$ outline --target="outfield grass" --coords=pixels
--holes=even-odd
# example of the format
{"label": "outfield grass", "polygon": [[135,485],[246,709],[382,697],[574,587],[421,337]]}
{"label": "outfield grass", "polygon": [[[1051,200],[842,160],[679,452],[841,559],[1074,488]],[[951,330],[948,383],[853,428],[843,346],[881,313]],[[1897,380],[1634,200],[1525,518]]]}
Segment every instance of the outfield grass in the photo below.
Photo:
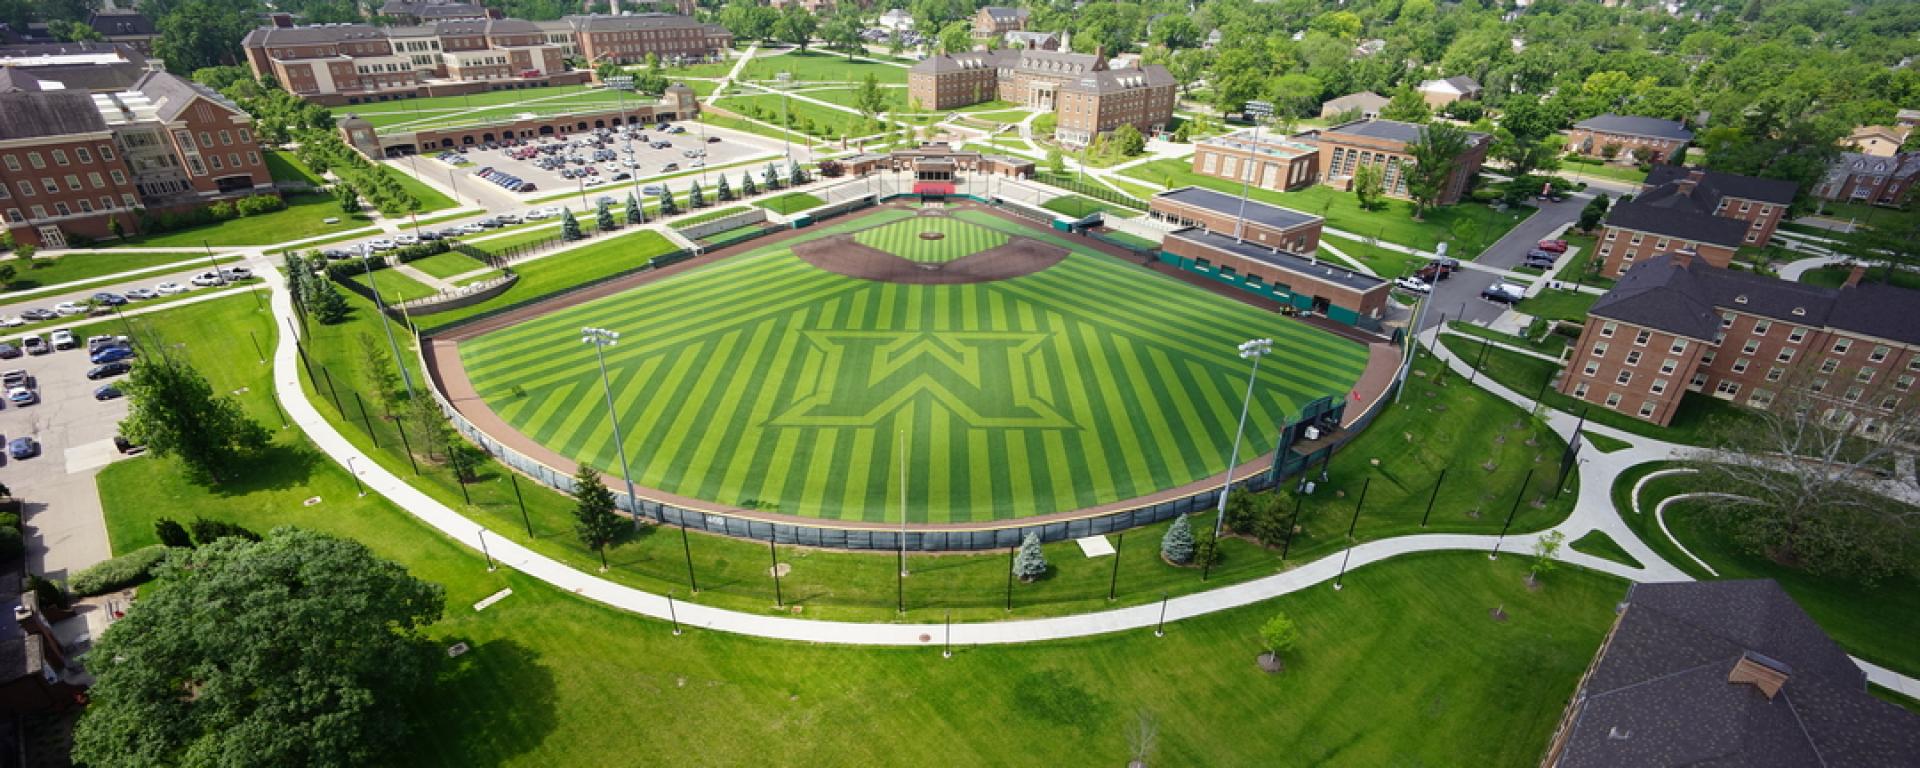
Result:
{"label": "outfield grass", "polygon": [[486,268],[487,265],[471,257],[456,251],[448,251],[443,253],[412,261],[408,265],[434,277],[444,279]]}
{"label": "outfield grass", "polygon": [[389,304],[398,303],[439,294],[438,290],[393,269],[376,270],[371,280],[365,272],[352,273],[347,279],[362,287],[377,288],[383,301]]}
{"label": "outfield grass", "polygon": [[788,215],[824,205],[825,201],[814,195],[802,192],[791,192],[779,196],[757,200],[752,203],[755,207],[762,208],[783,215]]}
{"label": "outfield grass", "polygon": [[[0,262],[17,269],[16,276],[5,284],[4,291],[10,293],[33,290],[43,287],[80,282],[140,269],[187,262],[208,263],[206,254],[193,252],[152,253],[145,252],[70,253],[56,258],[37,258],[30,262],[24,262],[16,258],[8,258]],[[0,293],[0,302],[9,299],[4,293]],[[182,268],[192,268],[194,264],[184,264]]]}
{"label": "outfield grass", "polygon": [[738,79],[752,81],[774,81],[781,72],[791,73],[791,81],[806,82],[862,82],[871,73],[880,84],[906,84],[908,68],[869,61],[851,60],[840,54],[811,51],[803,52],[795,51],[780,55],[756,57],[742,69]]}
{"label": "outfield grass", "polygon": [[499,307],[539,297],[644,265],[654,257],[674,251],[676,247],[662,235],[653,230],[639,230],[628,234],[606,237],[592,244],[569,251],[538,258],[516,265],[512,270],[521,276],[510,289],[486,302],[421,318],[418,323],[424,327],[440,327],[455,321]]}
{"label": "outfield grass", "polygon": [[1117,218],[1135,218],[1141,215],[1138,211],[1076,195],[1066,195],[1051,199],[1042,205],[1043,208],[1077,219],[1083,218],[1097,212]]}
{"label": "outfield grass", "polygon": [[1605,533],[1596,529],[1567,544],[1572,550],[1639,569],[1644,566]]}
{"label": "outfield grass", "polygon": [[[1323,216],[1329,226],[1359,235],[1372,237],[1429,252],[1441,241],[1450,242],[1455,256],[1465,259],[1475,256],[1466,245],[1469,239],[1484,247],[1493,243],[1519,222],[1538,210],[1526,205],[1501,213],[1479,204],[1461,204],[1427,211],[1423,221],[1413,221],[1410,202],[1388,198],[1380,210],[1362,211],[1354,194],[1315,184],[1289,193],[1256,188],[1249,191],[1251,198]],[[1168,189],[1191,185],[1206,187],[1237,195],[1242,191],[1239,182],[1193,173],[1190,159],[1167,158],[1124,169],[1119,174],[1147,182],[1150,187]]]}
{"label": "outfield grass", "polygon": [[[122,241],[101,241],[100,247],[134,246],[141,247],[199,247],[205,242],[217,247],[232,246],[265,245],[317,236],[365,227],[371,220],[365,215],[349,215],[342,212],[336,198],[326,194],[286,196],[287,207],[283,210],[162,233],[130,237]],[[324,223],[327,218],[338,218],[335,224]]]}
{"label": "outfield grass", "polygon": [[[483,398],[511,424],[562,453],[601,467],[617,466],[611,434],[593,413],[597,376],[583,350],[540,342],[560,327],[607,323],[641,341],[610,352],[606,363],[622,387],[620,410],[629,445],[637,484],[719,502],[829,519],[878,521],[899,520],[896,432],[908,432],[908,520],[937,523],[1016,518],[1116,501],[1206,477],[1224,468],[1242,376],[1239,360],[1214,352],[1249,334],[1274,336],[1296,365],[1263,366],[1243,455],[1270,450],[1279,424],[1317,396],[1344,396],[1365,363],[1361,347],[1206,292],[1078,250],[1077,243],[967,210],[957,217],[973,225],[1062,244],[1075,252],[1059,265],[1019,279],[960,286],[910,286],[853,279],[820,270],[790,255],[785,244],[758,250],[638,290],[565,310],[465,342],[461,354]],[[809,238],[868,228],[912,215],[890,210],[817,231]],[[1149,297],[1113,315],[1111,296]],[[935,344],[929,329],[959,333]]]}
{"label": "outfield grass", "polygon": [[[877,226],[858,232],[854,236],[855,242],[919,263],[944,263],[1005,245],[1011,237],[1005,232],[946,217],[916,217]],[[940,234],[940,239],[929,240],[921,238],[923,233]]]}

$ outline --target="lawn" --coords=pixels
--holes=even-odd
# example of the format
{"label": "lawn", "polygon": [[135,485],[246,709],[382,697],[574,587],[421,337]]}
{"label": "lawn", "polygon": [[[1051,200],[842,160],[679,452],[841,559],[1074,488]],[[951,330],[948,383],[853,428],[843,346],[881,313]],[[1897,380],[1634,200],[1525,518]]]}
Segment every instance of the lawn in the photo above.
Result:
{"label": "lawn", "polygon": [[1480,326],[1455,320],[1448,323],[1448,329],[1463,334],[1527,349],[1558,358],[1562,355],[1568,343],[1567,337],[1552,333],[1546,334],[1541,342],[1528,338],[1499,332]]}
{"label": "lawn", "polygon": [[1012,109],[1008,110],[977,112],[969,112],[968,116],[976,119],[1006,124],[1021,122],[1034,113],[1026,109]]}
{"label": "lawn", "polygon": [[[786,98],[778,94],[724,96],[719,106],[751,116],[747,111],[750,105],[760,110],[758,119],[802,133],[829,138],[845,135],[854,136],[876,133],[880,130],[872,121],[857,113]],[[783,115],[790,122],[783,124]]]}
{"label": "lawn", "polygon": [[[1365,363],[1361,346],[1078,249],[1076,243],[978,212],[960,211],[952,237],[926,242],[916,236],[933,225],[917,218],[909,228],[882,227],[912,214],[890,210],[811,233],[809,239],[842,233],[898,253],[925,245],[926,258],[951,257],[995,244],[965,235],[1021,236],[1066,246],[1075,253],[1053,268],[1012,280],[957,286],[914,286],[849,278],[793,257],[786,242],[626,293],[570,308],[462,343],[460,351],[480,393],[509,423],[556,450],[600,467],[618,467],[605,421],[577,417],[601,404],[589,351],[543,342],[557,328],[608,322],[638,342],[610,351],[605,362],[616,380],[629,381],[620,398],[628,455],[652,457],[636,468],[636,484],[694,497],[824,519],[881,521],[898,519],[895,433],[905,429],[913,465],[908,477],[909,520],[938,523],[1006,519],[1104,504],[1195,481],[1223,469],[1239,391],[1239,360],[1198,351],[1249,335],[1273,335],[1300,365],[1263,368],[1269,388],[1257,393],[1247,436],[1247,456],[1271,448],[1278,424],[1315,397],[1345,394]],[[1152,297],[1120,315],[1100,296]],[[933,347],[922,329],[949,329],[959,334]],[[836,374],[877,364],[872,379]]]}
{"label": "lawn", "polygon": [[[856,99],[858,91],[852,88],[830,88],[795,91],[794,93],[857,110]],[[890,112],[901,111],[907,108],[907,90],[903,88],[884,88],[881,92],[886,98],[885,105],[882,111]]]}
{"label": "lawn", "polygon": [[1920,227],[1920,211],[1903,210],[1860,203],[1846,202],[1820,202],[1819,206],[1824,216],[1854,222],[1867,227],[1879,229],[1884,228],[1896,231],[1910,232]]}
{"label": "lawn", "polygon": [[304,183],[317,187],[322,186],[326,182],[306,166],[291,152],[268,150],[262,152],[272,179],[277,182],[282,181]]}
{"label": "lawn", "polygon": [[1563,320],[1584,324],[1589,309],[1601,297],[1593,294],[1568,290],[1560,290],[1549,287],[1541,290],[1537,295],[1524,299],[1515,306],[1516,311],[1541,318]]}
{"label": "lawn", "polygon": [[[1862,283],[1883,283],[1910,290],[1920,290],[1920,272],[1901,268],[1883,267],[1875,267],[1868,270],[1862,279]],[[1823,287],[1838,288],[1844,283],[1851,271],[1851,266],[1829,266],[1807,271],[1799,278],[1800,282]]]}
{"label": "lawn", "polygon": [[1044,208],[1076,219],[1080,219],[1095,213],[1100,213],[1117,218],[1135,218],[1141,215],[1138,211],[1076,195],[1068,195],[1054,198],[1043,204]]}
{"label": "lawn", "polygon": [[485,269],[487,265],[471,257],[456,251],[447,252],[409,262],[408,265],[437,278],[446,279],[470,272]]}
{"label": "lawn", "polygon": [[1639,568],[1644,566],[1605,533],[1596,529],[1571,542],[1568,546],[1573,550],[1632,567]]}
{"label": "lawn", "polygon": [[[673,65],[663,62],[663,69],[670,78],[686,77],[691,78],[718,78],[728,75],[736,61],[730,58],[719,61],[679,65]],[[628,71],[637,73],[645,71],[644,66],[626,67]]]}
{"label": "lawn", "polygon": [[[1695,501],[1678,501],[1666,510],[1665,519],[1674,537],[1726,579],[1774,578],[1827,632],[1850,652],[1909,675],[1920,674],[1920,648],[1911,641],[1920,631],[1920,580],[1911,576],[1891,577],[1870,586],[1844,576],[1819,575],[1747,551],[1735,538],[1735,517],[1722,517]],[[1706,487],[1708,481],[1696,475],[1658,478],[1642,491],[1641,508],[1648,515],[1660,499],[1682,492],[1727,489]],[[1712,578],[1683,556],[1671,561],[1700,578]],[[1657,529],[1647,535],[1659,537]]]}
{"label": "lawn", "polygon": [[1598,276],[1597,271],[1588,271],[1590,264],[1593,270],[1597,270],[1599,265],[1597,254],[1597,240],[1594,236],[1577,234],[1570,230],[1561,236],[1572,249],[1577,249],[1573,257],[1569,258],[1553,276],[1559,281],[1593,286],[1610,289],[1615,283],[1615,279]]}
{"label": "lawn", "polygon": [[366,119],[381,133],[414,131],[495,120],[505,120],[523,112],[550,115],[590,109],[608,109],[622,104],[636,105],[650,101],[650,97],[615,90],[582,86],[552,86],[546,87],[496,91],[462,96],[433,97],[338,107],[340,114],[356,114]]}
{"label": "lawn", "polygon": [[410,174],[405,172],[397,163],[390,173],[402,188],[420,202],[422,206],[417,213],[422,214],[456,207],[457,203],[445,194],[432,187],[425,184]]}
{"label": "lawn", "polygon": [[902,66],[859,60],[850,60],[844,55],[812,51],[802,52],[797,51],[775,56],[758,56],[744,67],[738,79],[753,81],[774,81],[781,72],[790,73],[792,82],[862,82],[871,73],[880,84],[906,84],[908,68]]}
{"label": "lawn", "polygon": [[[973,254],[1002,246],[1010,241],[1009,234],[1001,230],[984,227],[953,218],[916,217],[883,224],[853,234],[854,242],[918,263],[936,264],[954,261]],[[909,299],[924,299],[932,296],[913,296]],[[926,235],[939,235],[938,239],[926,239]]]}
{"label": "lawn", "polygon": [[[205,242],[215,247],[265,245],[335,233],[367,226],[371,220],[364,215],[342,214],[337,198],[324,194],[286,196],[287,208],[278,211],[162,233],[130,237],[123,241],[101,242],[102,247],[132,246],[145,247],[199,247]],[[339,219],[334,224],[325,223],[330,218]]]}
{"label": "lawn", "polygon": [[685,216],[674,221],[669,226],[674,229],[681,230],[711,221],[746,212],[748,208],[741,206],[731,206],[723,208],[712,210],[689,216]]}
{"label": "lawn", "polygon": [[656,231],[642,230],[627,234],[603,238],[597,242],[569,251],[527,261],[513,267],[520,279],[503,294],[479,304],[430,316],[419,321],[424,326],[437,327],[502,306],[540,297],[642,266],[654,257],[674,251],[673,244]]}
{"label": "lawn", "polygon": [[1328,245],[1363,264],[1377,275],[1388,278],[1394,278],[1408,275],[1428,262],[1429,258],[1392,250],[1352,239],[1324,234],[1320,237],[1323,245]]}
{"label": "lawn", "polygon": [[807,136],[750,120],[720,115],[703,110],[699,116],[699,120],[716,126],[737,130],[773,139],[797,142],[804,146],[813,143],[813,139]]}
{"label": "lawn", "polygon": [[[142,252],[101,252],[97,253],[73,253],[54,258],[37,258],[29,262],[8,258],[0,262],[13,267],[17,271],[16,276],[5,284],[5,293],[14,293],[58,285],[82,282],[135,270],[177,264],[183,269],[196,266],[187,262],[209,263],[207,254],[198,252],[150,253]],[[4,293],[0,293],[0,301],[10,298]]]}
{"label": "lawn", "polygon": [[825,201],[814,195],[802,192],[791,192],[780,196],[758,200],[752,203],[755,207],[762,208],[783,215],[788,215],[824,205]]}
{"label": "lawn", "polygon": [[[1362,211],[1355,195],[1318,184],[1290,193],[1257,188],[1249,190],[1251,198],[1325,217],[1331,227],[1428,252],[1444,240],[1453,246],[1449,254],[1466,260],[1477,254],[1477,249],[1468,246],[1470,241],[1482,247],[1492,244],[1515,225],[1536,211],[1527,205],[1501,213],[1479,204],[1461,204],[1428,211],[1422,222],[1411,219],[1411,204],[1403,200],[1387,199],[1380,210]],[[1167,189],[1191,185],[1207,187],[1237,195],[1241,193],[1239,182],[1193,173],[1190,159],[1167,158],[1124,169],[1119,174],[1147,182],[1148,186]]]}
{"label": "lawn", "polygon": [[[1687,445],[1706,445],[1724,421],[1729,429],[1735,428],[1744,414],[1740,407],[1702,393],[1687,392],[1672,422],[1664,427],[1636,419],[1626,413],[1572,398],[1547,387],[1544,391],[1544,400],[1549,407],[1576,415],[1585,414],[1588,420],[1634,434]],[[1442,342],[1450,354],[1459,354],[1469,361],[1484,360],[1480,373],[1527,397],[1532,397],[1561,370],[1559,364],[1492,347],[1482,356],[1482,345],[1474,340],[1442,336]]]}
{"label": "lawn", "polygon": [[370,288],[377,288],[382,298],[386,303],[393,304],[436,295],[438,290],[408,276],[391,269],[374,270],[371,280],[366,272],[355,273],[347,278],[359,286]]}
{"label": "lawn", "polygon": [[1607,179],[1635,184],[1643,184],[1648,174],[1635,166],[1609,163],[1598,165],[1593,165],[1569,160],[1561,164],[1559,173],[1561,177],[1577,181],[1593,178]]}

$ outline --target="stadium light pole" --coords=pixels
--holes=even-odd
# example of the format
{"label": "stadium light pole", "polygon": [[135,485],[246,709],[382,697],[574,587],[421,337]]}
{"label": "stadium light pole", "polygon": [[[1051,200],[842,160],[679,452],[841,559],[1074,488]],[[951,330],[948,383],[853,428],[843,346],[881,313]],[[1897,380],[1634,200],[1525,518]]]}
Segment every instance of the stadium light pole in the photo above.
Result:
{"label": "stadium light pole", "polygon": [[906,552],[908,493],[907,489],[908,473],[906,458],[906,443],[904,430],[899,430],[900,463],[900,474],[902,494],[901,519],[899,536],[900,552],[899,564],[900,568],[900,575],[905,578],[909,573],[906,557]]}
{"label": "stadium light pole", "polygon": [[604,360],[604,348],[617,345],[619,336],[617,331],[594,327],[585,327],[581,329],[582,342],[594,347],[607,403],[609,420],[621,465],[621,472],[629,497],[631,514],[636,528],[639,523],[639,512],[637,496],[631,479],[629,465],[617,417],[617,412]]}
{"label": "stadium light pole", "polygon": [[1203,567],[1203,582],[1210,576],[1210,569],[1223,529],[1224,517],[1232,481],[1231,473],[1237,464],[1238,455],[1255,383],[1260,359],[1270,352],[1272,344],[1271,338],[1260,338],[1247,341],[1238,346],[1239,357],[1252,360],[1247,388],[1230,457],[1218,503],[1213,535]]}
{"label": "stadium light pole", "polygon": [[1254,169],[1243,169],[1243,186],[1234,234],[1236,241],[1242,240],[1243,236],[1246,207],[1252,173],[1257,172],[1256,155],[1258,151],[1257,146],[1261,123],[1261,118],[1271,116],[1273,107],[1271,103],[1266,101],[1248,101],[1243,108],[1246,113],[1254,116],[1252,139],[1248,149],[1246,164]]}
{"label": "stadium light pole", "polygon": [[381,321],[395,364],[399,368],[404,385],[410,399],[414,396],[410,373],[402,361],[397,344],[392,332],[388,315],[372,268],[367,244],[360,244],[361,260],[368,280],[368,284],[373,294]]}

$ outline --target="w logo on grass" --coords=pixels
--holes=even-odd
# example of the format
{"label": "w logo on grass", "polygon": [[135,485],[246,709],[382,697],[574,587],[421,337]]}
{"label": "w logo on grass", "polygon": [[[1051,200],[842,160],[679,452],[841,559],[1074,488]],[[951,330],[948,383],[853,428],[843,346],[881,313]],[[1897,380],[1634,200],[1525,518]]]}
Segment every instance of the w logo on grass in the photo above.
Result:
{"label": "w logo on grass", "polygon": [[974,428],[1075,429],[1082,427],[1056,411],[1046,360],[1047,334],[1016,332],[917,332],[816,330],[803,333],[810,347],[793,402],[767,424],[776,427],[875,427],[904,407],[925,403],[942,407],[963,423]]}

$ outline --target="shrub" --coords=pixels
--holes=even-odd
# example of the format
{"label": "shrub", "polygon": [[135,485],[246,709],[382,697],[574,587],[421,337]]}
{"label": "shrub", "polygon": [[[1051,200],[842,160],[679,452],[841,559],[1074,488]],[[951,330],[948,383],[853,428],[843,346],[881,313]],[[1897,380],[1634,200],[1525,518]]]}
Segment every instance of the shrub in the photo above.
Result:
{"label": "shrub", "polygon": [[1023,582],[1031,582],[1043,576],[1049,567],[1036,534],[1029,533],[1020,546],[1012,567],[1015,575]]}
{"label": "shrub", "polygon": [[1163,537],[1161,545],[1161,555],[1169,562],[1180,565],[1186,565],[1193,561],[1195,546],[1189,517],[1183,514],[1176,518]]}
{"label": "shrub", "polygon": [[16,522],[16,525],[0,527],[0,558],[9,558],[23,554],[25,550],[23,534]]}
{"label": "shrub", "polygon": [[231,202],[225,201],[220,201],[207,206],[206,211],[216,220],[223,221],[231,219],[236,217],[237,213],[235,205]]}
{"label": "shrub", "polygon": [[154,568],[165,559],[169,550],[165,546],[153,545],[99,563],[84,570],[72,577],[69,585],[73,594],[81,596],[94,596],[141,584],[151,579]]}
{"label": "shrub", "polygon": [[235,204],[235,209],[240,216],[252,216],[284,209],[286,204],[281,198],[271,195],[253,195],[238,200]]}
{"label": "shrub", "polygon": [[28,574],[25,583],[25,588],[35,593],[43,609],[51,608],[63,610],[69,608],[71,604],[71,597],[59,583],[36,574]]}
{"label": "shrub", "polygon": [[194,539],[199,545],[209,544],[221,538],[234,537],[256,542],[261,541],[261,536],[244,527],[223,521],[204,518],[197,518],[189,525]]}
{"label": "shrub", "polygon": [[187,548],[193,546],[192,541],[186,528],[176,521],[170,518],[159,518],[155,523],[155,529],[156,535],[162,545],[174,548]]}

